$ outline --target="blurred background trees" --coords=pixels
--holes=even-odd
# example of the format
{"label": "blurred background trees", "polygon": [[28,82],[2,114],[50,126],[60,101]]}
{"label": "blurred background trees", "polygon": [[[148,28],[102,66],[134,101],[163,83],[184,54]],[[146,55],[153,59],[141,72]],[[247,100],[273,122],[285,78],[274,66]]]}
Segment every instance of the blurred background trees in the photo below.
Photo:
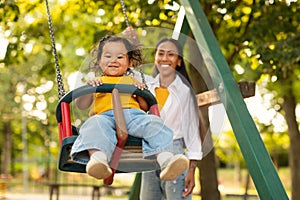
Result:
{"label": "blurred background trees", "polygon": [[[200,0],[202,6],[225,56],[237,81],[244,80],[255,81],[260,89],[260,96],[269,100],[266,105],[266,109],[275,114],[267,121],[263,121],[258,117],[254,117],[271,157],[279,164],[286,164],[280,156],[288,153],[289,166],[291,170],[292,188],[292,199],[300,198],[299,190],[300,180],[300,154],[299,111],[298,107],[300,80],[300,24],[300,1],[288,1],[254,0],[222,1]],[[45,1],[39,0],[25,1],[1,0],[0,5],[0,74],[1,80],[0,93],[0,109],[2,118],[0,122],[1,174],[10,174],[14,175],[24,169],[18,163],[24,159],[24,148],[28,156],[28,162],[32,161],[48,167],[51,159],[57,160],[59,146],[55,115],[55,108],[57,100],[57,93],[55,77],[55,70],[46,12]],[[68,1],[53,0],[49,2],[53,23],[59,59],[65,84],[69,75],[78,70],[86,70],[85,61],[96,41],[107,33],[118,34],[126,28],[120,2],[115,0],[111,1],[76,0]],[[146,27],[158,27],[172,30],[176,22],[180,1],[162,0],[126,0],[128,18],[132,26],[141,34]],[[234,137],[225,144],[216,142],[218,159],[227,165],[244,162],[239,158],[225,152],[236,151]],[[41,150],[41,155],[49,155],[50,160],[46,162],[41,158],[37,158],[37,149]],[[145,43],[154,45],[157,38],[149,38]],[[145,59],[152,59],[152,54]],[[281,128],[277,126],[283,121]],[[70,89],[66,83],[66,90]],[[221,137],[216,140],[222,141]]]}

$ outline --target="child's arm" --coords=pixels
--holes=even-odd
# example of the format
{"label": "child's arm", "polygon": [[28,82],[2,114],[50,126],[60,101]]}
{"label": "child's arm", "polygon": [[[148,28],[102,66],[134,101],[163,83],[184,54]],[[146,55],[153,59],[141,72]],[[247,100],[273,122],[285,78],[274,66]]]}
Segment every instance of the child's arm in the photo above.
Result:
{"label": "child's arm", "polygon": [[[140,106],[140,108],[146,112],[149,110],[148,105],[144,98],[140,97],[141,96],[136,96],[136,98]],[[138,89],[142,90],[146,88],[146,85],[142,83],[138,82],[135,82],[133,85],[137,87]]]}
{"label": "child's arm", "polygon": [[[75,100],[76,104],[77,107],[82,110],[89,108],[93,101],[93,94],[87,94],[79,97]],[[99,86],[103,84],[101,80],[99,79],[94,79],[96,80],[91,80],[87,81],[87,84],[92,86],[95,87]]]}
{"label": "child's arm", "polygon": [[88,108],[90,108],[88,107],[92,104],[93,100],[93,94],[89,94],[81,96],[77,98],[76,98],[75,102],[77,107],[82,110],[84,110]]}
{"label": "child's arm", "polygon": [[149,110],[147,102],[144,100],[145,99],[139,96],[137,96],[137,100],[140,106],[140,108],[146,112]]}

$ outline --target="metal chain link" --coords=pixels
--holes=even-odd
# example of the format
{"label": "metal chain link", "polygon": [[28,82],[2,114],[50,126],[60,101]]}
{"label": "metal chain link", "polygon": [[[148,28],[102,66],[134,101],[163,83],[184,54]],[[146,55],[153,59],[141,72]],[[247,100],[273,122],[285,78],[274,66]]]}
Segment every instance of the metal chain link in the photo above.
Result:
{"label": "metal chain link", "polygon": [[[129,27],[130,27],[130,25],[127,14],[126,6],[124,0],[120,0],[122,7],[123,14],[125,18],[126,26]],[[144,74],[141,65],[139,68],[139,71],[141,75],[142,81],[146,86],[146,88],[148,88],[146,83]]]}
{"label": "metal chain link", "polygon": [[47,14],[48,18],[48,22],[50,34],[52,44],[53,54],[55,59],[56,75],[57,82],[58,86],[58,98],[61,99],[65,94],[66,93],[64,87],[62,76],[60,70],[60,69],[57,52],[56,50],[54,34],[52,20],[50,13],[48,2],[48,0],[45,0],[46,4]]}
{"label": "metal chain link", "polygon": [[145,84],[147,90],[148,88],[148,87],[146,83],[145,77],[141,66],[139,67],[139,71],[141,75],[142,79],[142,83]]}
{"label": "metal chain link", "polygon": [[129,27],[130,25],[126,11],[126,6],[124,0],[120,0],[122,7],[123,14],[125,18],[126,26]]}

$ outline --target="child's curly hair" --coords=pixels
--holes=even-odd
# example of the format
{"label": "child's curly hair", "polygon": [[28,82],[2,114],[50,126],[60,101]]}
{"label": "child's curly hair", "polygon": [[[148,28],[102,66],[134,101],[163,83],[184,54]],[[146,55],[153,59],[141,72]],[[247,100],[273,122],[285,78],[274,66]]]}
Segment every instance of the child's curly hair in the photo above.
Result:
{"label": "child's curly hair", "polygon": [[[133,67],[135,67],[141,65],[143,61],[142,54],[142,50],[140,47],[140,46],[135,45],[125,38],[117,36],[110,35],[103,37],[100,41],[98,47],[93,50],[92,55],[93,60],[90,64],[89,68],[92,69],[94,69],[97,73],[97,71],[101,70],[99,66],[99,62],[101,58],[104,45],[109,42],[122,42],[127,50],[127,53],[129,60],[133,60]],[[129,68],[128,71],[130,70]]]}

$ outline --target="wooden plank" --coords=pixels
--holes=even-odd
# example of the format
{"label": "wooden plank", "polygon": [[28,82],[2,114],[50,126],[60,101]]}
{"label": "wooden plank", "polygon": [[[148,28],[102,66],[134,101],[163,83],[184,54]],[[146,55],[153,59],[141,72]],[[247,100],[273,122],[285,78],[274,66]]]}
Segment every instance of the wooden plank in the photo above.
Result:
{"label": "wooden plank", "polygon": [[[218,94],[216,89],[214,89],[196,95],[197,101],[199,107],[206,107],[208,106],[217,104],[221,102]],[[238,81],[238,85],[240,90],[243,97],[243,98],[247,98],[252,97],[255,95],[255,82],[243,81],[239,82]]]}

